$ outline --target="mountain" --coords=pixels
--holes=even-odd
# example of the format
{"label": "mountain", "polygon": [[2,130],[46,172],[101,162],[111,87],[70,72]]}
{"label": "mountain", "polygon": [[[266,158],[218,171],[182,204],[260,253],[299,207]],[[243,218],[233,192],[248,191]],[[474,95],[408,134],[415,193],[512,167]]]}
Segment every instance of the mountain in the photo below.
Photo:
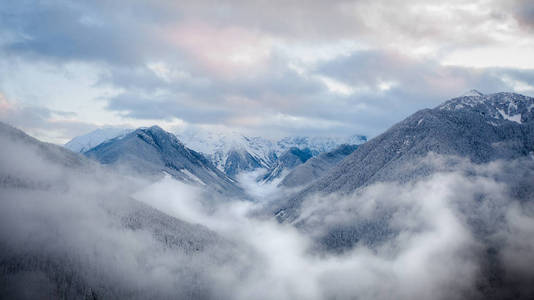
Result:
{"label": "mountain", "polygon": [[285,151],[290,148],[295,147],[302,149],[309,148],[313,156],[315,156],[321,153],[331,151],[335,149],[341,145],[359,145],[364,143],[367,141],[367,137],[360,135],[353,135],[348,137],[323,137],[319,136],[313,137],[298,136],[296,137],[286,137],[281,139],[276,142],[278,153],[281,153]]}
{"label": "mountain", "polygon": [[[88,168],[94,165],[90,160],[78,154],[56,145],[39,141],[20,130],[4,123],[0,122],[0,138],[2,139],[3,151],[1,152],[3,161],[0,171],[0,176],[3,184],[7,184],[19,181],[22,186],[26,186],[29,182],[23,182],[23,178],[19,178],[14,174],[25,174],[21,177],[31,177],[31,172],[25,173],[28,169],[23,167],[35,160],[36,162],[35,168],[38,168],[38,163],[43,160],[68,168],[75,169]],[[15,154],[15,148],[20,144],[24,145],[21,149],[20,153]]]}
{"label": "mountain", "polygon": [[[512,249],[532,249],[532,243],[523,243],[525,238],[517,235],[521,230],[513,229],[518,219],[528,215],[531,222],[534,193],[534,98],[512,93],[497,93],[485,95],[469,95],[452,99],[432,109],[420,110],[359,147],[320,178],[295,194],[276,199],[267,210],[281,222],[292,224],[301,232],[310,236],[316,251],[354,254],[354,249],[372,249],[371,252],[386,253],[406,242],[406,237],[418,232],[425,232],[436,241],[446,236],[465,236],[476,246],[470,250],[477,269],[475,283],[478,296],[459,296],[465,298],[498,299],[531,298],[534,291],[531,287],[532,272],[522,270],[521,263],[527,259],[523,253]],[[436,256],[429,260],[441,269],[446,268]],[[449,249],[451,243],[445,243],[437,249]]]}
{"label": "mountain", "polygon": [[302,186],[309,184],[321,177],[343,159],[354,151],[359,146],[355,145],[342,145],[332,151],[323,153],[311,158],[304,163],[297,166],[286,175],[280,183],[279,186],[291,188]]}
{"label": "mountain", "polygon": [[[200,265],[206,263],[216,266],[225,261],[232,261],[231,252],[236,247],[216,233],[203,226],[190,224],[170,216],[143,203],[133,199],[130,195],[150,184],[142,180],[122,176],[81,155],[55,145],[41,142],[10,126],[0,122],[0,142],[2,146],[0,153],[0,299],[132,299],[209,298],[210,284]],[[162,280],[162,274],[168,274],[173,281]]]}
{"label": "mountain", "polygon": [[[242,171],[252,171],[259,168],[271,169],[280,155],[293,147],[301,149],[309,148],[314,156],[320,153],[330,151],[342,144],[362,144],[368,139],[360,134],[347,137],[307,137],[303,136],[287,137],[278,140],[259,137],[252,137],[233,132],[229,133],[211,132],[200,130],[188,130],[176,134],[177,138],[189,148],[202,154],[207,158],[221,171],[233,179]],[[108,140],[125,135],[133,131],[132,129],[118,128],[101,128],[87,134],[76,137],[64,145],[66,148],[79,153],[83,153]]]}
{"label": "mountain", "polygon": [[474,95],[459,97],[450,100],[437,107],[438,109],[452,111],[470,111],[486,117],[491,121],[491,119],[504,120],[509,120],[520,124],[533,121],[534,119],[534,105],[533,98],[513,93],[500,93],[485,95],[477,91],[470,93]]}
{"label": "mountain", "polygon": [[224,165],[224,173],[230,177],[235,178],[239,172],[246,171],[253,171],[259,168],[263,168],[267,165],[261,163],[260,157],[254,156],[244,149],[232,149],[227,153]]}
{"label": "mountain", "polygon": [[140,128],[123,136],[109,140],[85,152],[86,156],[94,159],[103,164],[124,165],[141,173],[152,174],[159,174],[164,171],[177,179],[187,183],[203,186],[228,195],[242,195],[242,189],[237,186],[236,182],[217,169],[201,154],[186,147],[172,134],[156,126],[146,128]]}
{"label": "mountain", "polygon": [[278,140],[259,137],[252,137],[233,132],[234,133],[224,133],[197,131],[187,131],[178,134],[179,139],[188,147],[202,153],[212,161],[217,168],[233,178],[241,171],[250,171],[258,168],[271,169],[275,164],[279,156],[293,147],[304,149],[308,148],[314,156],[320,153],[330,151],[342,144],[361,144],[367,140],[365,136],[355,135],[348,137],[286,137]]}
{"label": "mountain", "polygon": [[124,135],[133,131],[132,129],[118,128],[100,128],[84,135],[78,136],[74,138],[70,141],[65,144],[64,147],[74,152],[82,153],[91,149],[103,142],[116,137]]}
{"label": "mountain", "polygon": [[259,137],[248,137],[238,133],[234,132],[229,133],[213,132],[198,130],[192,131],[191,130],[177,134],[178,138],[188,147],[203,154],[220,170],[229,176],[233,177],[242,171],[250,171],[259,168],[269,168],[277,159],[275,148],[271,140]]}
{"label": "mountain", "polygon": [[463,94],[462,97],[475,96],[483,96],[484,94],[479,91],[475,89],[473,89]]}
{"label": "mountain", "polygon": [[285,174],[294,168],[304,163],[309,160],[313,156],[312,152],[309,148],[301,149],[295,147],[291,147],[280,156],[275,164],[270,168],[266,174],[260,177],[260,181],[265,182],[271,182],[278,178],[282,178]]}
{"label": "mountain", "polygon": [[297,219],[300,204],[306,196],[315,193],[327,194],[332,193],[350,193],[364,186],[380,181],[408,181],[421,176],[432,174],[435,167],[424,163],[415,163],[430,153],[445,155],[455,155],[466,158],[475,163],[485,163],[499,159],[512,159],[526,156],[534,150],[534,98],[512,93],[498,93],[487,95],[464,96],[452,99],[433,109],[423,109],[395,125],[385,132],[362,145],[324,176],[297,195],[292,197],[275,210],[279,219],[291,221]]}

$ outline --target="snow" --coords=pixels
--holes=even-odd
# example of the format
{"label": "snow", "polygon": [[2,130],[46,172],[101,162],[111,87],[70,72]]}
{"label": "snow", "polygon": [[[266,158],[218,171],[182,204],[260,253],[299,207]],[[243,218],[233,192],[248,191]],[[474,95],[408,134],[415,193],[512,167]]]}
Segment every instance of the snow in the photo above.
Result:
{"label": "snow", "polygon": [[510,115],[503,110],[501,109],[497,109],[502,117],[504,119],[505,119],[521,124],[521,114]]}
{"label": "snow", "polygon": [[509,116],[508,115],[508,120],[515,122],[519,124],[523,123],[521,121],[521,114],[515,114],[517,115]]}
{"label": "snow", "polygon": [[529,115],[534,107],[534,98],[529,97],[513,93],[501,92],[503,93],[488,94],[475,97],[469,96],[458,97],[450,100],[437,107],[442,110],[472,110],[481,114],[489,118],[508,120],[522,125],[522,118],[528,120],[532,119]]}
{"label": "snow", "polygon": [[114,138],[123,136],[134,130],[123,128],[114,128],[101,128],[93,131],[84,135],[78,136],[74,138],[70,141],[64,145],[64,147],[74,152],[82,153],[90,149],[95,147],[103,142]]}
{"label": "snow", "polygon": [[186,169],[181,169],[183,170],[179,170],[183,173],[188,177],[194,182],[201,183],[199,184],[206,185],[202,180],[195,175],[190,172],[190,171]]}
{"label": "snow", "polygon": [[[345,137],[304,137],[300,136],[288,137],[279,140],[260,137],[254,137],[248,136],[235,132],[225,133],[213,131],[195,129],[175,134],[179,141],[189,148],[205,155],[219,170],[223,171],[229,151],[236,150],[242,152],[247,152],[260,162],[263,168],[267,169],[271,167],[275,159],[274,155],[279,156],[292,147],[297,147],[301,149],[308,148],[315,154],[332,150],[342,144],[361,144],[367,140],[364,136],[356,135]],[[119,128],[101,128],[87,134],[76,137],[63,146],[72,151],[82,153],[87,151],[108,140],[123,136],[133,131],[133,129]]]}
{"label": "snow", "polygon": [[242,152],[248,152],[260,162],[264,168],[269,168],[274,163],[273,158],[273,154],[279,156],[292,147],[297,147],[301,149],[308,148],[315,154],[332,150],[342,144],[361,144],[366,141],[366,137],[360,135],[356,135],[345,137],[313,137],[299,136],[287,137],[280,139],[272,139],[254,136],[248,136],[235,132],[226,133],[198,130],[176,133],[177,137],[189,148],[204,154],[209,158],[219,170],[223,171],[227,156],[230,151],[236,150]]}
{"label": "snow", "polygon": [[462,95],[464,97],[479,96],[483,96],[484,94],[475,89],[473,89],[467,92]]}

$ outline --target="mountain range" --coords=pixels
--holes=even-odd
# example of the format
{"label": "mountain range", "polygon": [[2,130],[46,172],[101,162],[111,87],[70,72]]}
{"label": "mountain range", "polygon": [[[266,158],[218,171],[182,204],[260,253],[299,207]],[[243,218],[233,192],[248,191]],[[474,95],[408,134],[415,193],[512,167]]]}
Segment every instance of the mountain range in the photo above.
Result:
{"label": "mountain range", "polygon": [[171,133],[165,131],[156,125],[148,128],[140,128],[134,131],[106,141],[85,152],[84,155],[106,165],[126,166],[140,173],[156,175],[164,172],[181,181],[191,184],[205,186],[220,193],[237,196],[242,196],[243,192],[235,181],[216,168],[201,154],[186,147]]}
{"label": "mountain range", "polygon": [[[73,152],[58,146],[41,142],[12,127],[0,123],[1,152],[0,187],[2,194],[0,217],[0,279],[11,284],[0,286],[0,295],[19,295],[27,282],[55,298],[173,298],[177,289],[184,298],[218,298],[223,291],[228,298],[258,287],[246,280],[252,276],[265,283],[265,270],[273,268],[284,284],[295,284],[293,268],[300,270],[299,276],[313,281],[295,281],[301,283],[326,284],[324,298],[340,299],[358,297],[348,292],[357,273],[365,284],[379,279],[388,282],[385,298],[418,298],[421,294],[395,294],[413,283],[413,278],[424,281],[423,298],[464,299],[532,299],[534,274],[528,264],[532,258],[534,179],[534,98],[512,93],[485,94],[474,90],[429,109],[421,109],[369,141],[362,137],[345,139],[287,138],[275,142],[260,138],[211,136],[208,143],[196,135],[174,135],[156,126],[120,132],[114,137],[100,132],[98,139],[80,138],[68,145],[80,150]],[[237,174],[264,168],[266,172],[260,176],[260,187],[276,185],[270,196],[251,200],[242,183],[236,180]],[[156,205],[136,200],[142,191],[171,207],[168,215]],[[208,211],[203,217],[183,203]],[[207,201],[197,197],[193,190],[210,195]],[[227,287],[230,278],[236,282],[237,292]],[[375,291],[365,296],[381,298],[384,294]],[[351,279],[338,290],[337,281]],[[195,225],[201,220],[213,226]],[[243,219],[237,212],[247,211]]]}
{"label": "mountain range", "polygon": [[287,137],[277,140],[258,137],[249,137],[235,133],[227,135],[223,134],[208,134],[198,135],[186,134],[178,135],[181,140],[189,147],[205,154],[219,169],[224,171],[229,176],[234,177],[242,171],[251,171],[258,168],[263,168],[270,171],[275,168],[279,157],[288,152],[293,148],[297,148],[301,150],[308,149],[313,157],[321,153],[330,151],[342,144],[349,144],[358,145],[363,143],[368,139],[364,136],[360,135],[355,135],[347,137],[309,137],[303,136]]}
{"label": "mountain range", "polygon": [[[201,282],[205,274],[196,266],[201,261],[215,265],[234,260],[229,254],[236,249],[234,245],[213,231],[203,226],[182,221],[133,198],[131,194],[151,183],[125,176],[112,168],[98,164],[93,160],[57,145],[41,142],[10,126],[0,122],[0,141],[3,146],[0,152],[0,260],[0,299],[65,299],[132,298],[136,299],[157,298],[208,298],[210,288]],[[175,280],[164,282],[150,271],[156,269],[160,272],[169,272]],[[131,259],[140,259],[140,264],[132,264]],[[158,260],[166,262],[165,268],[158,264]]]}
{"label": "mountain range", "polygon": [[[294,147],[303,150],[307,148],[313,156],[330,151],[342,144],[358,145],[363,143],[368,139],[364,136],[356,135],[345,137],[286,137],[279,140],[247,136],[237,133],[218,133],[195,130],[181,132],[176,135],[177,139],[190,149],[203,154],[218,169],[233,179],[241,172],[252,171],[256,169],[264,169],[269,170],[273,168],[279,157],[289,150]],[[84,153],[105,141],[129,133],[133,129],[111,128],[103,128],[74,138],[64,146],[75,152]]]}
{"label": "mountain range", "polygon": [[453,155],[466,158],[475,163],[485,163],[501,159],[514,159],[527,156],[534,151],[534,98],[512,93],[500,93],[485,95],[481,93],[452,99],[433,109],[423,109],[398,123],[382,134],[363,144],[320,179],[279,207],[276,212],[280,220],[296,220],[300,204],[307,195],[318,193],[350,193],[360,188],[377,182],[390,181],[407,182],[418,177],[433,174],[437,167],[423,163],[414,164],[430,153],[442,155]]}

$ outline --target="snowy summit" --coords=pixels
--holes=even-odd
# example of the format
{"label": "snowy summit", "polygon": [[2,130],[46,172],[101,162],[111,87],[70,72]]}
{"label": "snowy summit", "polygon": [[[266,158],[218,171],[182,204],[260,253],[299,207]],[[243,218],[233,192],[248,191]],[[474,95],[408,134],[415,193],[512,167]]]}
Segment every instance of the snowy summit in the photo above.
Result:
{"label": "snowy summit", "polygon": [[484,94],[479,91],[475,89],[472,89],[462,95],[462,97],[479,96],[484,96]]}

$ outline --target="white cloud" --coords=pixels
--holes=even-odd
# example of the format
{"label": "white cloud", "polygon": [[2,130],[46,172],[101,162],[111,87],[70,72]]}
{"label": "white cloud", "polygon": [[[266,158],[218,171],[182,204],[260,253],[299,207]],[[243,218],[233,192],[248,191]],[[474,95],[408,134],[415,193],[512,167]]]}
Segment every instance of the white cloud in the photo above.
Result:
{"label": "white cloud", "polygon": [[355,90],[351,87],[343,83],[332,78],[330,78],[326,76],[317,76],[317,77],[328,89],[330,91],[334,93],[339,94],[343,96],[348,96],[353,94]]}
{"label": "white cloud", "polygon": [[461,49],[454,51],[443,58],[442,64],[445,65],[482,68],[497,67],[521,69],[534,69],[534,61],[531,54],[534,52],[534,45],[530,44],[524,45],[507,45],[489,46],[466,49]]}
{"label": "white cloud", "polygon": [[506,84],[510,86],[513,90],[519,93],[529,92],[533,92],[534,90],[534,86],[525,81],[515,79],[509,76],[503,76],[502,79]]}

